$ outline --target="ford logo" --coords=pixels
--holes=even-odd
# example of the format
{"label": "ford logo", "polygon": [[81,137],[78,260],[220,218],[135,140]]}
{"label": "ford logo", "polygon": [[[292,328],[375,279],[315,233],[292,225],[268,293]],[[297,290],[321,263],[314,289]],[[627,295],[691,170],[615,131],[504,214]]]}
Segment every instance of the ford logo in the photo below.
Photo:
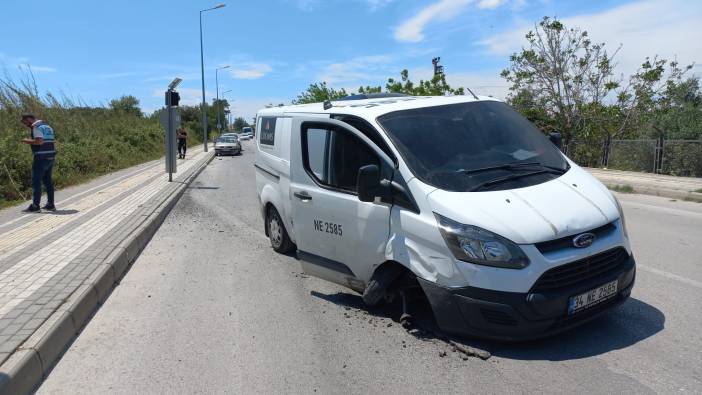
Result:
{"label": "ford logo", "polygon": [[595,235],[592,233],[583,233],[573,238],[573,243],[574,247],[578,248],[582,248],[589,247],[593,243],[595,239]]}

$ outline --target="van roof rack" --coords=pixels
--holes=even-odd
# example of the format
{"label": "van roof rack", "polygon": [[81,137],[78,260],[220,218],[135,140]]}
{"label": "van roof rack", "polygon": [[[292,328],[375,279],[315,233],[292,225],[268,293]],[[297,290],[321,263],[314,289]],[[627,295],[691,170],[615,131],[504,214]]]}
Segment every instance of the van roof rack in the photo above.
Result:
{"label": "van roof rack", "polygon": [[369,94],[358,94],[350,95],[336,100],[342,101],[357,100],[372,99],[381,98],[402,97],[406,97],[410,95],[399,93],[373,93]]}

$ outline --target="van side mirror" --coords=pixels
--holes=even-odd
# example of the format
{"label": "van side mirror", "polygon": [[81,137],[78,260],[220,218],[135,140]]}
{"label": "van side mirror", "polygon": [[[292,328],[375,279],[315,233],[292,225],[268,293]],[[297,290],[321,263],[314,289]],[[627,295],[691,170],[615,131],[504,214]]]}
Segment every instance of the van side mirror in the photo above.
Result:
{"label": "van side mirror", "polygon": [[549,133],[549,139],[559,150],[562,149],[562,138],[561,133],[557,132],[553,132]]}
{"label": "van side mirror", "polygon": [[380,171],[377,165],[366,165],[358,169],[356,188],[359,200],[365,202],[372,202],[378,194],[380,187]]}

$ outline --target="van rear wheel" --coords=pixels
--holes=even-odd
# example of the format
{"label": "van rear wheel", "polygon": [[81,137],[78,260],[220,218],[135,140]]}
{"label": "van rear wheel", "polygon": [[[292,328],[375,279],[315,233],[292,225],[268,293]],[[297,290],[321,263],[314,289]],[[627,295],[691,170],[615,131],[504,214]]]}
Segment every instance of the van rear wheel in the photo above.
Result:
{"label": "van rear wheel", "polygon": [[266,224],[270,241],[274,250],[279,253],[287,253],[293,250],[295,246],[290,239],[282,220],[277,210],[272,206],[268,211]]}

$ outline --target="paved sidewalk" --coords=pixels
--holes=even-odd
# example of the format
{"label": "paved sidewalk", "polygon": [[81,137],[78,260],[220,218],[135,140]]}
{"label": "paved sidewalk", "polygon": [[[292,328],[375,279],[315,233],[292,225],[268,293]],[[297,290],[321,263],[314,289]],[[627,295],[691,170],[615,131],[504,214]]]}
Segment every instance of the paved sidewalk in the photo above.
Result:
{"label": "paved sidewalk", "polygon": [[618,188],[626,188],[631,187],[634,193],[653,195],[677,199],[687,199],[702,202],[702,178],[684,177],[680,177],[647,173],[624,171],[607,169],[589,168],[585,168],[607,186]]}
{"label": "paved sidewalk", "polygon": [[188,183],[212,159],[212,152],[205,153],[200,149],[193,149],[185,160],[178,160],[178,171],[170,184],[162,161],[136,167],[133,171],[59,202],[58,211],[16,216],[0,213],[0,394],[29,392],[50,369],[62,352],[91,316],[98,304],[106,298],[114,285],[151,237]]}

